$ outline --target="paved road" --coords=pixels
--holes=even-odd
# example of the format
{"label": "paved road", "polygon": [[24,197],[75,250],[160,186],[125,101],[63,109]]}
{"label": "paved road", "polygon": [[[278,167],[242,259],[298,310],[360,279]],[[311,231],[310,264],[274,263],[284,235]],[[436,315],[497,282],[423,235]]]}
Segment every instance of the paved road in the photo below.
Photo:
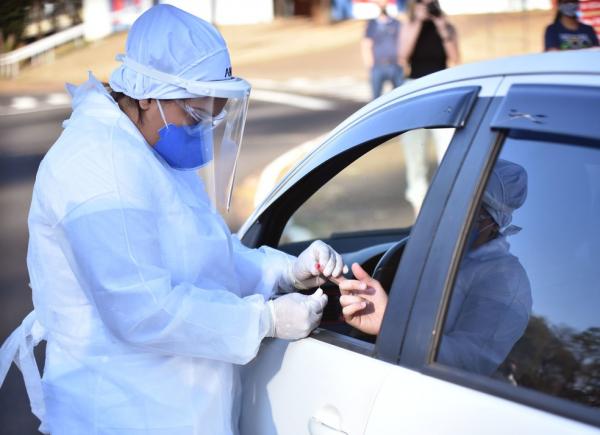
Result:
{"label": "paved road", "polygon": [[[27,230],[26,221],[35,174],[38,166],[49,146],[60,134],[62,120],[68,117],[69,112],[60,96],[37,95],[24,98],[3,97],[0,101],[0,246],[2,254],[0,258],[0,342],[5,339],[32,307],[25,261],[27,244]],[[242,185],[250,177],[256,177],[264,166],[291,148],[325,133],[361,106],[360,102],[341,99],[328,98],[323,110],[310,110],[301,106],[318,100],[299,100],[295,105],[270,103],[268,94],[262,101],[255,101],[251,103],[238,175],[238,185]],[[13,366],[0,392],[0,432],[4,435],[25,435],[37,433],[37,420],[31,416],[21,376]],[[35,350],[39,360],[43,361],[43,348]],[[239,217],[232,225],[239,225]]]}

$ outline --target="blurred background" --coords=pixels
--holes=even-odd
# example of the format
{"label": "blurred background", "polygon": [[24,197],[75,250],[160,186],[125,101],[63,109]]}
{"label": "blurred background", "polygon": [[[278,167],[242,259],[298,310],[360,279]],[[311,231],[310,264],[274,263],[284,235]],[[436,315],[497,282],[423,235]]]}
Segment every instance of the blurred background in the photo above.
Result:
{"label": "blurred background", "polygon": [[[377,16],[379,9],[374,3],[364,0],[183,0],[168,2],[210,21],[220,28],[229,46],[235,75],[246,78],[254,85],[234,193],[233,211],[226,217],[232,231],[236,231],[258,203],[291,166],[320,142],[327,132],[370,100],[368,72],[361,59],[360,44],[365,32],[365,20]],[[70,115],[70,100],[64,89],[65,82],[83,83],[89,71],[104,82],[116,66],[115,55],[124,51],[127,30],[138,15],[157,2],[150,0],[1,0],[0,5],[0,310],[0,342],[4,340],[32,308],[25,260],[27,245],[27,216],[35,174],[40,161],[61,132],[61,123]],[[555,3],[551,0],[440,0],[440,4],[457,31],[462,63],[543,51],[544,28],[555,19]],[[37,434],[38,421],[31,415],[21,376],[13,366],[0,392],[0,434]],[[600,1],[581,1],[581,19],[600,31]],[[407,0],[389,0],[387,6],[389,14],[405,20]],[[41,364],[44,352],[41,348],[36,351]]]}

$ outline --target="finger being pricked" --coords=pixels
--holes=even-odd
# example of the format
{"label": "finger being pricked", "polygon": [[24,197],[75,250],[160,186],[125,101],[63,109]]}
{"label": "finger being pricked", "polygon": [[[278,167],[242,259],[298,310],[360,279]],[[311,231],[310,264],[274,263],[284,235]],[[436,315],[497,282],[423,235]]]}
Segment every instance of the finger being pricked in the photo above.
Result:
{"label": "finger being pricked", "polygon": [[369,288],[366,283],[358,280],[346,279],[347,280],[340,281],[338,285],[339,285],[340,291],[342,295],[357,294],[364,294],[369,292]]}

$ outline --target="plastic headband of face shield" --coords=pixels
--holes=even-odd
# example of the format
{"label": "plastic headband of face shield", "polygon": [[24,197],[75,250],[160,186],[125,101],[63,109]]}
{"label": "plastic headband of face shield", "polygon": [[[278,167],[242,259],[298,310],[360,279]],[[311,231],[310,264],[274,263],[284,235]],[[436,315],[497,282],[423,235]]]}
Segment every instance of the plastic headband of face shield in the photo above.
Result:
{"label": "plastic headband of face shield", "polygon": [[239,99],[248,98],[250,93],[251,87],[248,82],[240,78],[232,78],[223,80],[205,81],[199,81],[187,80],[177,76],[159,71],[145,65],[141,64],[122,54],[118,54],[116,59],[132,70],[151,78],[161,82],[171,84],[186,90],[189,93],[195,95],[222,98],[230,98]]}

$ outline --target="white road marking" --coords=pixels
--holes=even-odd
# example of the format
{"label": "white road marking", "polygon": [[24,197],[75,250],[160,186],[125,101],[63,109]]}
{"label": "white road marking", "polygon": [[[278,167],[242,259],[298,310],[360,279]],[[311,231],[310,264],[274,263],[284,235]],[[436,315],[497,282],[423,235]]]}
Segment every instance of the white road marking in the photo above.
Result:
{"label": "white road marking", "polygon": [[71,102],[71,99],[67,94],[63,93],[53,93],[48,95],[45,101],[48,104],[54,106],[70,106]]}
{"label": "white road marking", "polygon": [[12,99],[11,108],[18,110],[30,110],[35,108],[40,104],[36,98],[29,96],[21,96],[19,97],[15,97]]}
{"label": "white road marking", "polygon": [[71,99],[67,94],[61,93],[52,93],[44,97],[21,96],[13,97],[10,104],[4,107],[0,106],[0,116],[21,115],[63,109],[70,107],[71,103]]}
{"label": "white road marking", "polygon": [[318,98],[305,96],[289,93],[257,89],[254,89],[251,94],[251,99],[266,102],[291,106],[309,110],[314,110],[318,111],[331,110],[336,106],[333,103],[327,100]]}

